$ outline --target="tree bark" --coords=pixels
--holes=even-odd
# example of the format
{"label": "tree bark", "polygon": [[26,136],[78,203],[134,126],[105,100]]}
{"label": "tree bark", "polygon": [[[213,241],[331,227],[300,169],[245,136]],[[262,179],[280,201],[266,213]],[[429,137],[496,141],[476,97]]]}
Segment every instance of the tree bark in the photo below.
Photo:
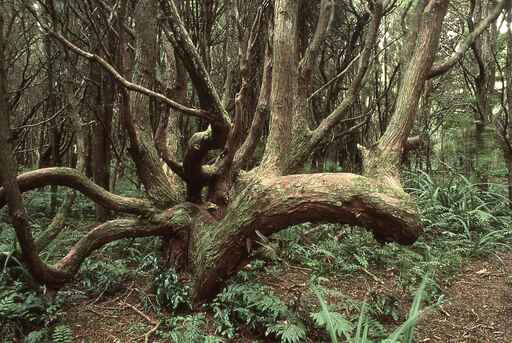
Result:
{"label": "tree bark", "polygon": [[381,180],[385,184],[401,190],[399,168],[406,141],[409,136],[417,114],[418,104],[426,80],[430,72],[439,41],[443,20],[448,8],[448,1],[431,1],[426,5],[422,2],[417,2],[421,9],[421,17],[419,22],[418,35],[414,51],[404,73],[400,86],[396,102],[395,109],[387,128],[383,135],[376,144],[368,149],[362,148],[364,175]]}
{"label": "tree bark", "polygon": [[388,188],[375,181],[362,176],[340,173],[332,174],[325,173],[264,178],[253,178],[228,207],[226,216],[221,220],[210,223],[200,222],[194,226],[192,236],[190,251],[190,259],[196,278],[193,290],[194,302],[198,304],[210,300],[222,287],[228,278],[235,273],[249,260],[251,252],[247,250],[247,241],[257,240],[256,230],[266,236],[295,224],[306,222],[334,222],[360,226],[369,228],[377,239],[383,242],[394,241],[404,244],[412,244],[422,231],[415,205],[411,199],[405,198],[393,188]]}
{"label": "tree bark", "polygon": [[[473,163],[474,172],[477,179],[483,189],[487,189],[488,178],[487,174],[491,166],[489,159],[490,152],[489,149],[494,135],[489,132],[492,129],[488,126],[492,121],[492,98],[494,93],[495,83],[495,50],[497,35],[497,29],[495,25],[491,25],[488,29],[476,38],[471,47],[478,66],[478,74],[475,80],[475,95],[477,102],[476,110],[474,113],[474,121],[475,125],[472,137],[471,147]],[[467,19],[471,30],[473,28],[475,20],[479,24],[485,19],[492,10],[495,1],[488,1],[476,0],[474,3],[473,18]]]}
{"label": "tree bark", "polygon": [[505,83],[504,98],[505,102],[503,105],[503,115],[497,123],[497,129],[498,137],[507,169],[508,195],[510,201],[510,205],[512,208],[512,9],[509,9],[507,13],[507,49],[506,62],[504,71]]}
{"label": "tree bark", "polygon": [[[94,182],[109,191],[110,185],[111,143],[115,88],[114,82],[109,73],[101,72],[94,63],[93,69],[97,75],[96,81],[99,88],[97,91],[99,100],[95,105],[95,123],[93,131],[92,153],[93,175]],[[110,215],[108,210],[97,204],[96,207],[96,221],[102,222],[108,219]],[[112,37],[109,37],[109,46],[112,45]],[[111,54],[115,53],[115,49],[111,49]]]}
{"label": "tree bark", "polygon": [[[157,151],[155,147],[151,119],[155,111],[155,103],[150,99],[140,94],[136,94],[131,99],[129,114],[125,113],[125,123],[130,139],[130,146],[129,151],[135,163],[138,177],[143,183],[145,191],[153,202],[163,209],[181,202],[180,194],[174,185],[170,183],[168,178],[165,174]],[[137,47],[136,63],[134,80],[145,87],[151,89],[156,87],[155,76],[158,56],[157,43],[158,26],[154,19],[158,14],[158,7],[155,1],[144,0],[139,2],[135,13],[138,23],[135,30]]]}
{"label": "tree bark", "polygon": [[[399,165],[408,142],[415,143],[410,137],[424,83],[433,73],[433,60],[437,50],[442,24],[448,8],[448,0],[416,1],[417,28],[412,34],[394,111],[388,126],[376,145],[364,150],[365,176],[337,173],[286,175],[300,171],[312,152],[323,142],[357,102],[365,103],[361,108],[365,113],[372,96],[363,88],[377,42],[380,23],[387,1],[368,2],[367,26],[357,68],[351,71],[352,82],[343,91],[344,99],[325,117],[315,129],[311,120],[309,99],[313,94],[313,75],[318,67],[322,44],[327,34],[335,6],[333,0],[322,0],[317,23],[310,44],[302,49],[297,42],[306,43],[305,25],[299,25],[300,0],[275,0],[272,44],[268,44],[257,110],[246,141],[241,140],[241,119],[251,106],[244,99],[256,68],[250,71],[246,69],[258,26],[263,22],[260,11],[250,33],[241,66],[242,86],[232,120],[214,85],[204,59],[210,62],[205,41],[197,48],[173,0],[143,1],[138,2],[130,21],[134,28],[136,63],[133,78],[128,76],[126,31],[119,22],[119,71],[100,56],[82,50],[56,32],[50,33],[68,49],[96,63],[118,81],[121,93],[120,113],[130,141],[130,153],[149,200],[116,196],[71,168],[47,168],[16,176],[16,165],[11,151],[7,118],[0,122],[0,142],[9,148],[0,152],[0,177],[4,186],[0,191],[0,207],[8,203],[25,262],[38,281],[54,285],[69,281],[86,257],[104,244],[127,237],[165,236],[173,249],[168,256],[179,264],[184,258],[194,277],[193,295],[196,305],[212,299],[232,275],[254,256],[251,247],[260,234],[268,236],[291,225],[307,222],[335,222],[368,228],[379,241],[412,244],[423,230],[414,201],[400,185]],[[137,215],[137,218],[108,221],[85,234],[59,263],[51,267],[41,263],[21,201],[22,192],[47,185],[59,185],[78,190],[100,205],[113,211]],[[206,120],[198,126],[207,129],[194,134],[189,141],[181,164],[168,144],[171,112],[166,112],[155,131],[151,120],[158,116],[157,101],[185,114]],[[160,87],[155,73],[160,55],[157,43],[161,28],[173,47],[171,54],[176,53],[183,65],[177,67],[176,88],[164,95],[154,90]],[[261,165],[248,172],[238,172],[253,153],[268,112],[270,107],[270,131]],[[163,171],[161,158],[187,185],[187,201],[183,201],[177,187]],[[201,109],[184,106],[187,82],[183,80],[184,68],[187,72]],[[0,91],[0,111],[4,113],[6,89],[4,76]],[[138,93],[130,98],[127,90],[133,90]],[[158,4],[164,15],[159,17]],[[178,103],[168,97],[178,97]],[[214,149],[220,152],[213,158]]]}

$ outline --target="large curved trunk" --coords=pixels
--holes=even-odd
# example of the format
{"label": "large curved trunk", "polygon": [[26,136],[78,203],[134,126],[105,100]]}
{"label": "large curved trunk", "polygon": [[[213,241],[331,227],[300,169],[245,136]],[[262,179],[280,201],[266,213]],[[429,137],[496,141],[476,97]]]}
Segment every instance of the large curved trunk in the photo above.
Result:
{"label": "large curved trunk", "polygon": [[422,231],[415,204],[407,194],[363,176],[341,173],[330,174],[324,173],[266,178],[253,178],[228,207],[226,216],[218,221],[208,221],[201,220],[194,226],[190,249],[190,259],[196,279],[193,294],[195,303],[201,303],[211,299],[222,287],[229,278],[248,262],[252,254],[250,247],[258,244],[251,244],[258,236],[256,231],[267,236],[293,225],[305,222],[337,222],[369,228],[380,242],[394,241],[403,244],[412,244]]}

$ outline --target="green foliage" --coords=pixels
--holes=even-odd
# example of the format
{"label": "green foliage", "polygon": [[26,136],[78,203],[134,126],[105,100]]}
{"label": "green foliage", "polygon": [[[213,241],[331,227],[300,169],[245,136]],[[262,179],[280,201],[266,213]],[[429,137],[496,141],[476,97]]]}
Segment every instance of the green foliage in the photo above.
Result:
{"label": "green foliage", "polygon": [[132,270],[124,263],[118,260],[103,260],[87,259],[84,263],[81,269],[81,284],[86,290],[94,294],[105,295],[110,295],[115,293],[124,288],[127,282],[134,274]]}
{"label": "green foliage", "polygon": [[[417,319],[421,313],[421,303],[436,304],[442,299],[436,280],[448,282],[468,257],[488,255],[502,249],[510,249],[512,221],[508,203],[497,186],[491,185],[485,190],[456,173],[438,179],[423,173],[406,173],[406,184],[409,191],[417,198],[426,232],[411,248],[393,244],[379,245],[367,231],[345,225],[323,224],[319,227],[309,223],[294,226],[267,240],[260,239],[259,243],[271,258],[264,261],[254,260],[207,308],[212,315],[186,313],[190,308],[190,286],[182,283],[174,270],[161,269],[156,251],[158,239],[132,239],[115,242],[98,251],[94,258],[86,260],[81,269],[82,286],[91,293],[99,296],[113,294],[124,289],[131,279],[144,276],[153,281],[152,292],[139,292],[146,311],[153,311],[163,316],[165,307],[173,312],[171,318],[164,318],[157,334],[160,339],[180,342],[224,342],[248,334],[252,337],[270,336],[272,340],[290,343],[306,341],[308,332],[318,327],[325,336],[331,332],[337,340],[353,342],[380,342],[388,337],[386,342],[410,342]],[[26,288],[27,274],[12,254],[17,249],[11,228],[0,231],[0,251],[8,273],[3,273],[0,285],[0,321],[9,323],[0,332],[5,337],[23,337],[25,342],[67,341],[71,332],[67,326],[58,326],[61,315],[58,300],[51,301],[42,296],[40,291]],[[366,305],[346,297],[334,307],[326,305],[318,310],[313,293],[292,300],[292,305],[271,292],[271,288],[256,281],[261,274],[278,275],[292,263],[312,270],[310,277],[353,277],[354,272],[378,280],[383,269],[397,276],[397,286],[412,291],[429,271],[433,277],[416,293],[422,296],[415,301],[408,316],[392,294],[370,293]],[[35,196],[29,205],[35,208],[34,232],[44,229],[47,213],[42,200]],[[72,244],[81,233],[64,231],[55,246]],[[46,259],[58,258],[65,249],[49,248],[43,255]],[[403,324],[389,335],[390,324],[396,324],[404,320]],[[80,206],[86,213],[88,206],[85,201]],[[0,226],[9,227],[4,222]]]}
{"label": "green foliage", "polygon": [[[368,336],[370,325],[370,321],[366,304],[362,305],[354,336],[351,334],[354,328],[352,324],[339,313],[331,311],[325,301],[318,289],[313,289],[317,297],[321,307],[320,312],[312,314],[316,324],[326,329],[329,334],[332,343],[338,343],[338,337],[344,336],[347,342],[352,343],[367,343],[372,342]],[[420,286],[415,295],[407,320],[395,330],[386,338],[381,341],[387,343],[413,343],[415,326],[423,311],[430,309],[441,304],[442,298],[434,305],[422,311],[422,303],[425,298],[429,278],[425,276]]]}
{"label": "green foliage", "polygon": [[[321,312],[312,313],[311,316],[317,326],[327,328],[332,341],[337,342],[337,337],[346,336],[352,329],[352,323],[344,318],[342,315],[337,312],[330,311],[324,301],[322,299],[321,304]],[[320,300],[321,298],[320,293],[316,293]]]}
{"label": "green foliage", "polygon": [[193,314],[195,315],[178,316],[165,320],[162,326],[164,329],[160,329],[157,334],[163,339],[170,339],[174,342],[187,343],[220,343],[225,341],[221,338],[216,336],[212,336],[204,333],[206,323],[204,314]]}
{"label": "green foliage", "polygon": [[497,186],[491,184],[487,185],[488,190],[483,189],[482,185],[472,183],[462,175],[451,171],[442,184],[423,172],[416,174],[408,174],[409,191],[418,199],[418,204],[427,233],[431,235],[442,235],[444,239],[457,243],[465,256],[479,256],[499,249],[510,249],[509,241],[512,236],[512,220],[509,201],[499,190]]}
{"label": "green foliage", "polygon": [[[281,259],[310,268],[317,275],[364,273],[375,278],[371,271],[372,268],[397,270],[399,284],[403,287],[412,287],[420,282],[424,273],[431,272],[435,276],[447,280],[454,275],[466,258],[491,254],[497,251],[511,248],[510,239],[512,235],[512,219],[508,202],[496,186],[490,185],[488,190],[484,190],[457,173],[453,173],[443,181],[438,181],[424,173],[406,173],[406,182],[408,189],[418,201],[418,205],[426,231],[412,247],[406,247],[395,244],[379,245],[373,238],[371,234],[358,228],[332,224],[322,225],[320,231],[308,224],[297,225],[281,232],[279,237],[285,247],[281,251]],[[397,320],[397,312],[381,303],[380,316]],[[305,236],[303,232],[312,232]],[[435,290],[432,295],[437,298]]]}
{"label": "green foliage", "polygon": [[8,289],[1,292],[0,303],[0,319],[7,321],[8,320],[15,320],[22,319],[31,322],[38,322],[41,318],[45,311],[46,302],[39,296],[32,292],[24,291],[26,292],[19,292],[15,289]]}
{"label": "green foliage", "polygon": [[273,334],[281,339],[281,342],[295,342],[299,341],[305,337],[306,333],[304,325],[277,296],[273,294],[269,288],[263,285],[256,283],[246,283],[242,284],[234,284],[229,286],[215,298],[211,305],[217,325],[216,332],[228,338],[233,338],[236,333],[236,329],[238,325],[244,325],[254,330],[265,329],[265,335]]}
{"label": "green foliage", "polygon": [[293,322],[285,321],[278,323],[267,328],[266,335],[273,334],[277,337],[280,337],[282,343],[295,343],[302,342],[306,335],[306,329],[304,325],[298,321]]}
{"label": "green foliage", "polygon": [[0,328],[0,335],[3,337],[10,337],[15,336],[22,337],[26,336],[25,340],[29,342],[47,341],[48,328],[55,324],[62,316],[61,309],[61,304],[63,300],[61,297],[50,299],[43,294],[43,289],[34,289],[28,288],[26,282],[13,279],[5,270],[0,276],[0,321],[3,325]]}
{"label": "green foliage", "polygon": [[49,333],[48,329],[44,328],[45,329],[30,332],[25,338],[23,342],[26,343],[43,343],[48,341],[48,337]]}
{"label": "green foliage", "polygon": [[[283,239],[288,241],[289,248],[283,251],[283,256],[292,261],[313,269],[319,274],[332,273],[332,272],[348,274],[360,270],[367,270],[369,265],[373,263],[374,250],[380,248],[370,234],[359,229],[354,230],[347,226],[332,224],[327,224],[322,226],[322,230],[316,235],[311,238],[312,243],[308,244],[294,237],[300,236],[298,233],[308,229],[304,225],[296,226],[284,231],[282,235]],[[346,233],[340,236],[340,233]]]}
{"label": "green foliage", "polygon": [[166,307],[176,311],[176,310],[186,308],[191,309],[190,296],[190,287],[179,281],[178,276],[175,270],[171,268],[167,269],[158,269],[155,274],[153,286],[156,296],[157,303],[161,307]]}
{"label": "green foliage", "polygon": [[51,341],[55,343],[69,343],[73,342],[73,333],[70,327],[66,325],[59,325],[54,328],[51,338]]}
{"label": "green foliage", "polygon": [[471,239],[474,233],[494,231],[510,228],[511,221],[509,200],[492,185],[488,185],[489,190],[484,190],[481,185],[470,182],[467,178],[462,175],[452,171],[441,184],[425,173],[420,171],[416,174],[409,173],[407,179],[408,189],[418,201],[418,206],[422,214],[422,218],[426,228],[432,230],[445,230],[451,233],[464,235],[467,239]]}
{"label": "green foliage", "polygon": [[399,302],[397,298],[391,295],[387,294],[377,294],[372,292],[370,295],[370,301],[371,305],[370,309],[371,315],[381,322],[397,322],[400,318],[400,306]]}

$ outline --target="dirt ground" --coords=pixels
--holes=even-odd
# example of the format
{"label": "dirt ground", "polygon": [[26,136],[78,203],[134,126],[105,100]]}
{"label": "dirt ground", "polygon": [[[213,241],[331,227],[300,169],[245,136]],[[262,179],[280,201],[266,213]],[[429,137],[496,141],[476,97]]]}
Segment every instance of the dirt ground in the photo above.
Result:
{"label": "dirt ground", "polygon": [[[473,260],[458,274],[444,291],[445,297],[444,304],[435,311],[426,315],[418,324],[416,342],[448,343],[453,342],[461,343],[466,342],[512,342],[512,253],[501,253],[495,256],[480,260]],[[67,309],[66,321],[73,327],[76,342],[143,342],[147,333],[154,329],[157,323],[153,313],[143,313],[138,294],[142,286],[131,284],[123,294],[109,299],[90,299]],[[392,271],[373,274],[361,274],[353,278],[333,281],[332,287],[352,298],[360,300],[367,299],[369,292],[376,293],[383,292],[391,294],[403,304],[410,301],[410,296],[400,291],[395,286],[396,279]],[[287,298],[299,296],[307,286],[308,272],[299,268],[290,268],[282,278],[270,278],[262,277],[260,281],[271,286],[276,294]]]}
{"label": "dirt ground", "polygon": [[498,255],[484,260],[478,260],[466,266],[456,279],[452,286],[445,291],[445,303],[440,309],[423,320],[418,326],[418,342],[500,342],[512,343],[512,253]]}

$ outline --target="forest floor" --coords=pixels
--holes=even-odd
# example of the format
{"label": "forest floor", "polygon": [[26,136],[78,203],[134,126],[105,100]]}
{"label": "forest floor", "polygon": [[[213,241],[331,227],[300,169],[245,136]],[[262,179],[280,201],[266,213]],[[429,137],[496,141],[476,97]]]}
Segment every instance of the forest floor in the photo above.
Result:
{"label": "forest floor", "polygon": [[[440,285],[445,298],[441,306],[425,315],[417,325],[416,342],[512,342],[512,252],[507,252],[479,259],[470,260],[448,284]],[[76,342],[144,342],[146,334],[156,331],[157,322],[155,313],[143,313],[138,293],[147,291],[147,280],[138,280],[133,282],[122,292],[113,296],[87,299],[75,304],[70,304],[66,309],[66,321],[73,329]],[[329,287],[348,297],[362,301],[368,298],[369,294],[383,294],[398,300],[402,312],[406,312],[410,302],[410,295],[397,286],[397,272],[391,268],[387,270],[372,270],[365,273],[357,273],[343,279],[329,279]],[[257,277],[259,282],[267,285],[286,302],[290,303],[306,291],[309,275],[307,268],[289,266],[283,270],[279,277],[264,274]],[[254,337],[248,335],[233,341],[238,342],[252,342]],[[262,337],[258,337],[258,341],[262,342]],[[263,340],[270,343],[274,340]],[[401,313],[402,318],[407,313]],[[384,323],[387,318],[381,318]]]}
{"label": "forest floor", "polygon": [[482,260],[476,260],[466,266],[456,278],[452,285],[444,291],[446,299],[440,310],[433,313],[422,321],[418,326],[419,342],[512,342],[512,253],[496,254],[500,258],[493,257]]}

